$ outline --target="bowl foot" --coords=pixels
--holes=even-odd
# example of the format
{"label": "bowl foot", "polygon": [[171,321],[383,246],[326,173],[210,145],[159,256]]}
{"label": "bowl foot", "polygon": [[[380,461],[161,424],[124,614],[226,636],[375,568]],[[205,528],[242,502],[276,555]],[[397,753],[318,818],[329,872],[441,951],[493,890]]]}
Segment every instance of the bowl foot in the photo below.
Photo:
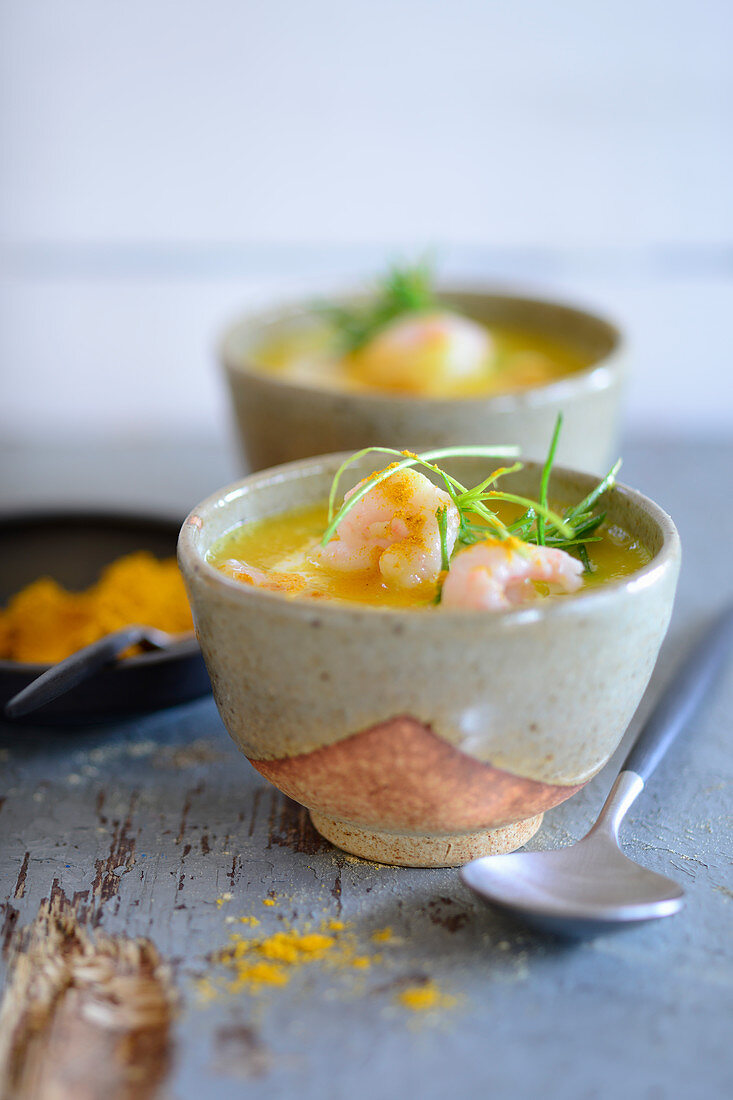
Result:
{"label": "bowl foot", "polygon": [[543,813],[503,827],[453,835],[400,834],[386,831],[375,831],[322,815],[311,811],[311,819],[318,832],[337,847],[362,858],[387,864],[414,867],[439,867],[458,866],[480,856],[509,853],[520,847],[534,835],[542,821]]}

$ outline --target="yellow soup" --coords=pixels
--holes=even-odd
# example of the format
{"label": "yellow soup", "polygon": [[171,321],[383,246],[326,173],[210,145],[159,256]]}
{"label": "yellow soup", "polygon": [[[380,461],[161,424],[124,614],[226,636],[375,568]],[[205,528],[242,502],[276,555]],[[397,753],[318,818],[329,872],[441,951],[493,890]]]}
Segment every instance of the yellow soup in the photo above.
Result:
{"label": "yellow soup", "polygon": [[[410,589],[388,587],[378,570],[347,572],[318,565],[313,556],[327,525],[327,507],[325,503],[266,518],[234,529],[217,542],[208,555],[208,562],[238,580],[280,592],[286,596],[346,601],[392,608],[425,608],[434,606],[437,588],[434,583]],[[622,528],[605,525],[598,530],[602,540],[586,544],[593,572],[583,575],[583,587],[591,587],[631,574],[645,565],[651,556],[648,550]],[[511,523],[523,510],[505,502],[497,502],[496,511],[505,523]],[[263,586],[259,570],[267,576],[267,582]]]}
{"label": "yellow soup", "polygon": [[472,369],[463,373],[446,368],[443,360],[423,346],[406,370],[382,347],[372,344],[345,355],[339,355],[334,332],[325,325],[313,325],[272,338],[253,349],[252,358],[255,365],[269,373],[301,383],[356,392],[380,392],[439,398],[466,397],[510,392],[547,384],[563,376],[589,366],[592,360],[569,343],[529,330],[500,325],[485,326],[470,322],[487,335],[488,351]]}

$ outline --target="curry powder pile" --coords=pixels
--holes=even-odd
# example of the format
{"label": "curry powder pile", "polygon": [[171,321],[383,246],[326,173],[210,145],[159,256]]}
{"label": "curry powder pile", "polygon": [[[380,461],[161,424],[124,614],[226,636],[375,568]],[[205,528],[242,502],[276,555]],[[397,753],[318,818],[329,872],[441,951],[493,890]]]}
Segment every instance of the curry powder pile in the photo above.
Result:
{"label": "curry powder pile", "polygon": [[175,559],[158,560],[146,550],[123,556],[107,567],[96,584],[83,592],[69,592],[50,577],[43,577],[30,584],[11,599],[6,609],[0,612],[0,658],[32,663],[54,663],[117,629],[134,623],[177,634],[193,630],[192,618],[183,583]]}

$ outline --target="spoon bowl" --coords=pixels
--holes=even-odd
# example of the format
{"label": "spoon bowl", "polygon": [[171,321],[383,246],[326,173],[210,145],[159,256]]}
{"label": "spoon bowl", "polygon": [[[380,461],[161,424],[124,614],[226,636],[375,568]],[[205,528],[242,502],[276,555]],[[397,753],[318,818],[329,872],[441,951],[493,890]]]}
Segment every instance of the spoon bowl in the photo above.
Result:
{"label": "spoon bowl", "polygon": [[586,935],[673,915],[683,906],[684,890],[673,880],[640,866],[620,852],[618,836],[620,824],[662,757],[702,701],[733,640],[733,608],[728,608],[706,633],[664,691],[626,760],[593,827],[579,842],[566,848],[544,852],[527,852],[477,858],[461,870],[462,880],[486,901],[515,914],[525,922],[543,930],[572,937]]}
{"label": "spoon bowl", "polygon": [[[529,852],[482,858],[467,865],[461,873],[464,882],[477,893],[500,908],[520,911],[525,922],[543,930],[572,935],[593,934],[623,925],[651,920],[674,914],[683,906],[684,890],[672,879],[644,868],[627,857],[618,849],[614,833],[608,831],[608,823],[600,823],[572,847],[542,852]],[[616,782],[612,796],[618,798],[624,786],[634,788],[630,773],[623,773]]]}

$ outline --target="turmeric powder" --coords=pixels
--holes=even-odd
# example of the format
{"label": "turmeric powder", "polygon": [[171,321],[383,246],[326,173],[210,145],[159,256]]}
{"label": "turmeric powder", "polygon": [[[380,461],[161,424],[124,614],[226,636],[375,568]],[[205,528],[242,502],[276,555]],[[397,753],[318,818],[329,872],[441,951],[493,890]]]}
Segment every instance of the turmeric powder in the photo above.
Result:
{"label": "turmeric powder", "polygon": [[457,999],[450,995],[443,993],[435,983],[430,980],[419,985],[411,985],[398,994],[397,1000],[401,1006],[416,1012],[428,1011],[456,1007]]}
{"label": "turmeric powder", "polygon": [[[306,963],[322,959],[335,945],[334,938],[318,933],[304,933],[292,930],[278,932],[266,937],[248,940],[236,933],[231,934],[229,945],[218,954],[218,961],[226,966],[233,976],[223,984],[226,991],[232,994],[243,991],[257,992],[264,986],[279,986],[289,983],[291,969]],[[210,999],[210,994],[205,987],[202,991],[205,999]]]}
{"label": "turmeric powder", "polygon": [[[217,969],[198,978],[195,984],[198,997],[202,1003],[209,1003],[223,996],[241,995],[259,996],[287,986],[301,968],[315,966],[333,976],[335,989],[361,997],[368,988],[365,982],[366,972],[375,967],[389,966],[389,956],[375,953],[362,954],[364,939],[351,923],[325,916],[316,932],[308,921],[302,928],[293,927],[288,920],[281,917],[279,930],[261,935],[247,936],[237,932],[230,933],[228,943],[209,957]],[[398,986],[392,995],[395,1007],[421,1016],[430,1023],[443,1011],[459,1007],[459,999],[444,990],[428,976],[404,984],[403,978],[380,987],[386,989]],[[371,931],[371,943],[395,945],[402,942],[388,925]],[[255,927],[260,927],[260,919],[246,914],[225,919]]]}
{"label": "turmeric powder", "polygon": [[146,550],[124,556],[107,566],[96,584],[82,592],[69,592],[50,577],[40,578],[15,595],[0,613],[0,658],[33,663],[54,663],[111,632],[133,622],[177,634],[193,630],[193,624],[184,586],[175,559],[158,560]]}
{"label": "turmeric powder", "polygon": [[[247,937],[235,932],[230,934],[228,944],[213,957],[224,970],[224,976],[219,978],[209,975],[199,980],[196,987],[202,1000],[209,1001],[223,993],[230,994],[242,993],[259,994],[267,987],[287,985],[295,971],[308,964],[319,963],[332,970],[339,972],[365,971],[381,961],[382,956],[360,954],[357,939],[342,921],[327,919],[322,922],[320,931],[293,928],[286,921],[280,930],[263,936]],[[259,925],[259,919],[244,915],[238,918],[241,924]]]}

